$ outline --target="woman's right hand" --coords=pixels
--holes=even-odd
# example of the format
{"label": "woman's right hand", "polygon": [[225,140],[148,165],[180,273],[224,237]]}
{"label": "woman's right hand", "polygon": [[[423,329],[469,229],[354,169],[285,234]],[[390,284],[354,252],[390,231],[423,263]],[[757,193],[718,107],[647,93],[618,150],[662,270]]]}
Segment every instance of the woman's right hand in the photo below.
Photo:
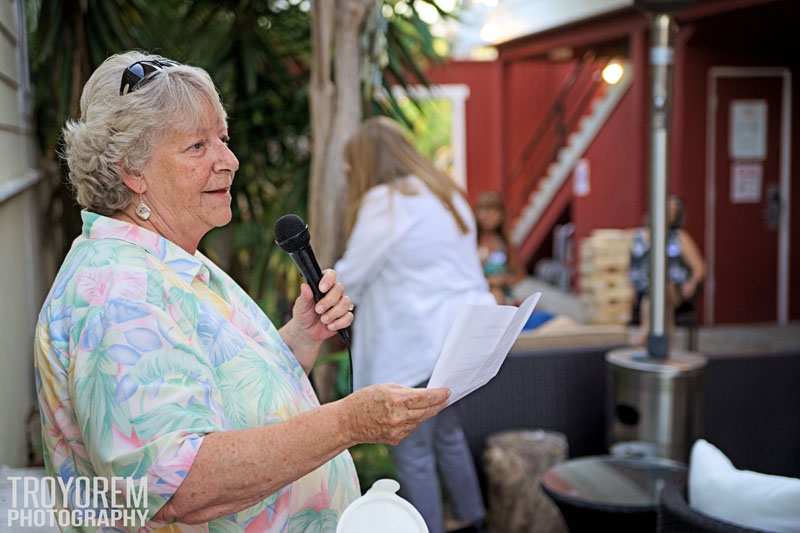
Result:
{"label": "woman's right hand", "polygon": [[411,388],[393,384],[379,384],[360,389],[342,400],[344,426],[349,438],[354,443],[379,443],[396,445],[427,419],[435,415],[446,407],[450,391],[445,388],[423,389]]}

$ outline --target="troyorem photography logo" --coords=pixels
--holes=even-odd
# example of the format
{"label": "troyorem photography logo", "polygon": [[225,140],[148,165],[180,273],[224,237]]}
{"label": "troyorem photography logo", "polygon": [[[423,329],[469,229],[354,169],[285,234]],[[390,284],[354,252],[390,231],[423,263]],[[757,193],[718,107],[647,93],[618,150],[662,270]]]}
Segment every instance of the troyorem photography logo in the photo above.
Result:
{"label": "troyorem photography logo", "polygon": [[145,526],[148,504],[147,478],[135,479],[122,477],[73,477],[66,481],[59,477],[9,476],[8,480],[11,484],[11,500],[5,525],[14,531],[28,527],[90,528],[111,527],[135,528]]}

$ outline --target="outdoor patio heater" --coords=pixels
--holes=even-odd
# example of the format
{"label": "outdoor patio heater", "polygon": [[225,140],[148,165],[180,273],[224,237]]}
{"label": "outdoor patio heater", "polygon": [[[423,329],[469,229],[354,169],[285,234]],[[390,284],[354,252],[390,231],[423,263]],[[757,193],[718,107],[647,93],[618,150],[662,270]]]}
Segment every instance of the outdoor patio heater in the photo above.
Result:
{"label": "outdoor patio heater", "polygon": [[706,359],[699,354],[670,348],[667,327],[667,313],[672,312],[667,303],[667,239],[669,144],[675,24],[673,12],[694,2],[685,0],[669,1],[636,0],[635,5],[645,11],[651,19],[650,33],[651,41],[649,61],[651,86],[649,196],[650,228],[650,325],[646,348],[613,350],[607,354],[607,362],[610,397],[608,412],[608,434],[612,452],[628,455],[665,457],[686,463],[690,446],[700,433],[702,426],[702,380]]}

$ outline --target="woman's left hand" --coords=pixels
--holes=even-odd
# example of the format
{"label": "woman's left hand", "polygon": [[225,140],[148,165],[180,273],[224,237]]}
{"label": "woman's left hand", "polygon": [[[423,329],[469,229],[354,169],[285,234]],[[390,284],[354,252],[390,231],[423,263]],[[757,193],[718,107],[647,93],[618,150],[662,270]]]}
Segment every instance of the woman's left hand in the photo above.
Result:
{"label": "woman's left hand", "polygon": [[319,343],[335,335],[337,331],[349,327],[352,323],[354,318],[353,311],[354,307],[351,299],[345,294],[343,285],[336,281],[336,274],[334,270],[328,269],[323,272],[323,276],[319,284],[319,289],[325,296],[316,304],[313,299],[313,294],[309,286],[305,282],[301,286],[300,294],[296,300],[292,311],[293,319],[296,323],[296,333],[302,337],[296,340],[315,343]]}

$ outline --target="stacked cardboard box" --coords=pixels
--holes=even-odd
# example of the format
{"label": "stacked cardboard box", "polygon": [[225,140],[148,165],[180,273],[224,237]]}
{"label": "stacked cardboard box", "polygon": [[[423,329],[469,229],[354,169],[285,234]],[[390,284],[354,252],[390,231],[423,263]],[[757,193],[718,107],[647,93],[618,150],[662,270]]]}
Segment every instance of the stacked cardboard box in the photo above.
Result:
{"label": "stacked cardboard box", "polygon": [[629,231],[612,229],[597,229],[589,237],[582,240],[580,246],[579,280],[583,302],[586,307],[590,322],[596,324],[627,324],[630,320],[631,309],[633,304],[634,292],[628,277],[631,235]]}

